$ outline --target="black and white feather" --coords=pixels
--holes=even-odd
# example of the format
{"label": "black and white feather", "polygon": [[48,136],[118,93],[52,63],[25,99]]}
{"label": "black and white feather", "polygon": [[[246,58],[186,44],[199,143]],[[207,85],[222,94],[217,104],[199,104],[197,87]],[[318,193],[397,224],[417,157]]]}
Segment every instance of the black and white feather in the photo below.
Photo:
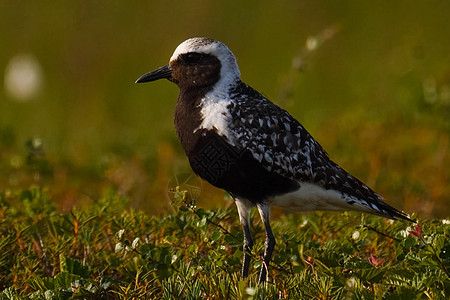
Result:
{"label": "black and white feather", "polygon": [[[274,205],[302,211],[323,210],[355,210],[367,212],[393,219],[400,218],[409,220],[405,214],[383,202],[383,198],[332,161],[320,145],[312,137],[300,123],[287,112],[274,104],[252,88],[241,81],[239,69],[234,55],[223,43],[207,38],[191,38],[179,45],[172,56],[168,65],[142,76],[137,82],[146,82],[162,78],[166,78],[178,85],[180,92],[175,111],[175,125],[178,136],[193,169],[199,176],[216,186],[225,189],[235,198],[245,236],[245,254],[253,244],[249,231],[249,212],[252,207],[257,206],[266,227],[267,238],[264,262],[268,265],[275,242],[269,225],[269,207]],[[249,255],[244,256],[243,277],[247,276],[248,271]],[[265,280],[267,266],[261,270],[260,281]]]}

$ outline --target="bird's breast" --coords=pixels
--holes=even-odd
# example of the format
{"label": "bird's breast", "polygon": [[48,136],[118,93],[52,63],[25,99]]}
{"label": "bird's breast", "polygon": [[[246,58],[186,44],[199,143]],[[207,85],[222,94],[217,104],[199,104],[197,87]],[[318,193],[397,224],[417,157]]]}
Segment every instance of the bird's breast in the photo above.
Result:
{"label": "bird's breast", "polygon": [[191,166],[195,173],[212,184],[217,186],[219,182],[237,163],[242,155],[239,149],[228,143],[227,139],[220,135],[214,130],[199,129],[194,133],[193,144],[189,148],[189,152],[186,152]]}
{"label": "bird's breast", "polygon": [[175,111],[175,125],[178,137],[188,157],[196,146],[196,144],[205,141],[216,139],[233,145],[233,135],[230,130],[230,124],[232,121],[229,111],[230,100],[220,93],[211,90],[207,92],[206,90],[182,91],[178,99]]}

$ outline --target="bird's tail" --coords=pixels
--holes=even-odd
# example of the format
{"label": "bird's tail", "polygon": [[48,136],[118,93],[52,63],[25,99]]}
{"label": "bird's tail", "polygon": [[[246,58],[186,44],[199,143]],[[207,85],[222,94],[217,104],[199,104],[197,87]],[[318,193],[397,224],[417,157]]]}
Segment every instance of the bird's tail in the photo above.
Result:
{"label": "bird's tail", "polygon": [[389,218],[395,220],[402,219],[415,223],[417,222],[409,218],[409,216],[405,213],[395,208],[384,202],[382,197],[380,195],[379,198],[379,202],[375,205],[379,208],[378,209],[374,209],[371,211],[369,211],[370,213],[378,215]]}

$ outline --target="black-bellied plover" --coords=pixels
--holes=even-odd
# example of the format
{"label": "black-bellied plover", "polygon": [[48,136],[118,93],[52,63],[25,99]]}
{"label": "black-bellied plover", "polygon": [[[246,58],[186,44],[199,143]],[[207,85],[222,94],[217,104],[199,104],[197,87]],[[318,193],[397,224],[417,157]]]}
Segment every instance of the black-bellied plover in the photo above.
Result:
{"label": "black-bellied plover", "polygon": [[266,281],[267,270],[275,244],[275,240],[270,225],[270,207],[273,205],[301,211],[328,210],[354,210],[366,212],[393,219],[399,218],[410,220],[405,214],[382,201],[383,198],[332,161],[321,147],[295,118],[241,81],[240,72],[234,55],[223,43],[207,38],[192,38],[185,41],[178,46],[170,59],[169,64],[140,77],[136,82],[147,82],[165,78],[178,85],[180,92],[175,111],[175,126],[178,137],[184,149],[194,172],[215,186],[226,190],[235,200],[244,233],[244,252],[242,276],[247,278],[250,261],[250,251],[253,245],[249,224],[250,208],[257,207],[266,230],[266,242],[262,268],[260,273],[259,282]]}

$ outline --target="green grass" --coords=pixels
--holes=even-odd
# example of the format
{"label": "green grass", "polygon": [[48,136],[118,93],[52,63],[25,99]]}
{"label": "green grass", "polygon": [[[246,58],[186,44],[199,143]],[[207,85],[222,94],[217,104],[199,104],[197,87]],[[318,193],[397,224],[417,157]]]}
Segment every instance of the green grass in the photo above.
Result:
{"label": "green grass", "polygon": [[0,299],[200,299],[265,299],[356,299],[444,299],[450,297],[450,225],[448,220],[420,220],[423,232],[415,236],[408,231],[415,231],[411,224],[401,221],[394,222],[375,216],[347,213],[324,213],[283,215],[272,222],[277,244],[269,271],[270,282],[263,286],[256,285],[264,240],[264,231],[258,217],[253,216],[252,229],[255,239],[250,277],[245,281],[240,278],[243,237],[234,204],[230,202],[228,209],[208,210],[196,207],[194,202],[187,203],[184,190],[176,193],[172,212],[161,216],[150,216],[138,210],[128,209],[126,200],[111,192],[92,203],[63,212],[58,212],[48,190],[34,187],[22,191],[7,191],[0,194]]}

